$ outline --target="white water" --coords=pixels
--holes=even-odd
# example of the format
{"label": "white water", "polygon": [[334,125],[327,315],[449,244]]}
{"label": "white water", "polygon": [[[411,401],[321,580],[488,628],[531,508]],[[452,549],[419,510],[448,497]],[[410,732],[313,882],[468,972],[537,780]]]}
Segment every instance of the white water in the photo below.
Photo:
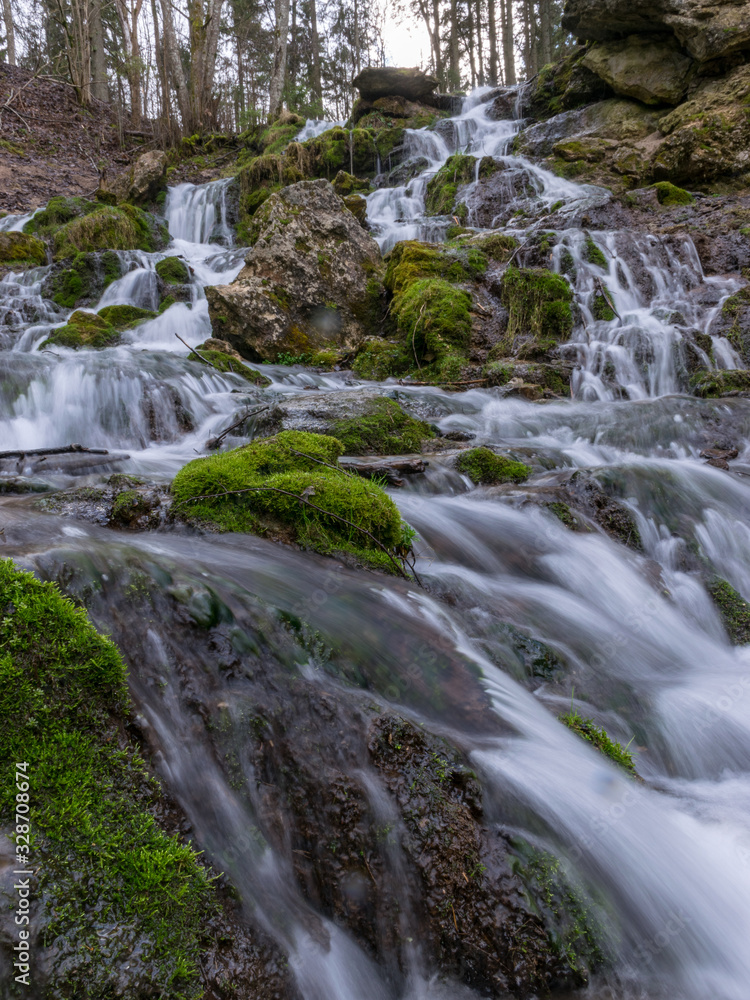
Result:
{"label": "white water", "polygon": [[[470,432],[475,442],[539,459],[531,491],[576,468],[615,477],[639,525],[644,552],[633,552],[599,534],[575,534],[527,500],[525,489],[462,497],[466,484],[432,460],[431,475],[395,495],[405,517],[419,531],[420,575],[432,584],[431,598],[365,575],[316,609],[316,623],[332,642],[368,632],[382,605],[405,630],[415,620],[478,666],[494,709],[509,731],[503,739],[461,734],[482,779],[491,821],[494,801],[604,894],[606,933],[619,958],[611,980],[614,996],[682,1000],[746,1000],[750,971],[748,947],[750,883],[750,652],[730,645],[700,575],[717,572],[750,598],[750,489],[746,476],[705,466],[698,456],[708,434],[728,438],[742,451],[736,467],[750,470],[750,407],[745,400],[705,402],[679,395],[685,329],[706,331],[725,297],[739,287],[738,279],[705,279],[694,246],[620,231],[589,234],[608,262],[605,267],[587,260],[586,232],[568,228],[553,251],[553,267],[563,271],[565,251],[572,257],[579,320],[565,355],[577,363],[574,400],[538,405],[481,390],[448,396],[436,389],[402,388],[404,398],[430,407],[441,430]],[[265,392],[188,360],[176,333],[195,346],[211,334],[203,285],[231,281],[242,265],[243,251],[233,250],[223,183],[171,188],[166,211],[173,243],[164,254],[126,256],[128,269],[97,304],[155,304],[155,261],[167,253],[182,255],[193,268],[192,298],[129,333],[118,347],[100,351],[38,350],[50,326],[66,318],[39,294],[46,269],[0,281],[2,376],[0,380],[0,440],[4,449],[80,444],[126,451],[132,456],[116,468],[168,479],[251,399],[269,401],[313,387],[334,393],[347,384],[342,377],[267,366],[273,385]],[[465,996],[463,988],[434,983],[416,948],[407,953],[408,984],[397,989],[345,931],[311,911],[280,859],[257,832],[255,815],[203,751],[176,705],[149,695],[142,698],[163,752],[162,770],[177,790],[202,844],[220,861],[240,839],[249,845],[243,857],[224,866],[261,923],[285,949],[305,1000],[414,1000]],[[562,180],[507,152],[519,121],[490,122],[478,93],[453,121],[453,141],[425,129],[408,134],[409,155],[427,159],[428,168],[406,185],[378,189],[368,197],[368,216],[384,249],[404,238],[439,238],[449,221],[424,219],[425,185],[454,150],[497,159],[510,177],[499,215],[521,202],[540,218],[559,200],[572,212],[603,197],[601,191]],[[183,540],[162,536],[155,542],[133,542],[155,560],[191,559],[271,602],[293,603],[318,587],[319,566],[308,555],[280,550],[256,559],[239,540]],[[569,664],[563,688],[539,679],[533,692],[505,660],[494,626],[509,621],[555,649]],[[572,701],[625,744],[636,733],[642,786],[627,780],[555,719]],[[592,301],[603,284],[620,316],[611,321],[594,320]],[[387,816],[388,800],[367,771],[361,779],[375,808]],[[739,362],[727,341],[713,340],[715,364],[734,368]],[[535,192],[519,201],[513,173],[521,172]],[[411,921],[407,897],[399,913],[405,938]],[[362,591],[362,609],[352,618],[351,600]]]}

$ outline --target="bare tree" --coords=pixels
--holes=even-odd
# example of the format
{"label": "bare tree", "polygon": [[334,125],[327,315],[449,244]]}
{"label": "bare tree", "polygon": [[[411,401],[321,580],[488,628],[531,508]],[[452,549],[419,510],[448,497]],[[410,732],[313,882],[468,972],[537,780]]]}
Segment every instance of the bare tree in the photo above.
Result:
{"label": "bare tree", "polygon": [[107,66],[102,18],[102,0],[91,0],[89,11],[89,38],[91,85],[91,94],[93,98],[105,102],[109,101],[109,88],[107,74]]}
{"label": "bare tree", "polygon": [[3,0],[3,16],[6,34],[6,55],[8,64],[13,66],[16,65],[15,32],[13,17],[10,0]]}
{"label": "bare tree", "polygon": [[273,69],[269,89],[269,117],[272,119],[278,116],[281,108],[286,71],[286,63],[289,22],[290,0],[275,0],[275,6],[276,20],[274,34],[274,54]]}
{"label": "bare tree", "polygon": [[142,111],[142,65],[140,47],[138,35],[138,23],[143,0],[115,0],[115,6],[122,31],[125,48],[125,64],[130,95],[132,127],[136,130],[140,128]]}

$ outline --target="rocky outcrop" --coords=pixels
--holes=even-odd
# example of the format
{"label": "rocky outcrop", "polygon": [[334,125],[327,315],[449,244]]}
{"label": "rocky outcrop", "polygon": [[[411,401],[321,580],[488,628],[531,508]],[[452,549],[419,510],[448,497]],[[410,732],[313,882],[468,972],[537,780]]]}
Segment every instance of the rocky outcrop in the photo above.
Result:
{"label": "rocky outcrop", "polygon": [[563,28],[581,39],[606,41],[633,34],[673,34],[682,47],[693,59],[702,62],[718,59],[744,49],[750,49],[750,7],[742,0],[567,0],[562,21]]}
{"label": "rocky outcrop", "polygon": [[401,97],[411,101],[424,101],[438,86],[438,80],[415,68],[377,67],[369,67],[361,71],[351,84],[358,89],[363,99],[369,101],[385,98]]}
{"label": "rocky outcrop", "polygon": [[232,284],[206,288],[214,337],[227,341],[244,357],[252,361],[275,360],[282,354],[298,357],[323,348],[354,347],[380,320],[380,252],[374,240],[367,234],[326,180],[299,182],[271,195],[252,219],[250,238],[254,244],[238,277]]}
{"label": "rocky outcrop", "polygon": [[114,188],[114,192],[118,200],[130,202],[139,205],[143,205],[153,202],[161,190],[166,187],[167,154],[160,150],[151,150],[141,155],[134,163],[126,173],[119,178]]}
{"label": "rocky outcrop", "polygon": [[634,98],[646,104],[678,104],[686,94],[693,66],[692,60],[683,54],[674,40],[653,39],[649,36],[632,36],[626,39],[594,45],[585,55],[582,64],[601,78],[619,95]]}
{"label": "rocky outcrop", "polygon": [[40,240],[27,234],[19,232],[0,232],[0,268],[8,267],[12,269],[19,269],[46,264],[46,249],[44,243]]}

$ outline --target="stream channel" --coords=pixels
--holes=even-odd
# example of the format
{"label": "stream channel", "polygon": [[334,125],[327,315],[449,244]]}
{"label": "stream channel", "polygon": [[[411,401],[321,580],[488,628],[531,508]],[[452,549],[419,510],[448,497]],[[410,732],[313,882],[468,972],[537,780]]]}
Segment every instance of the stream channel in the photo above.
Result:
{"label": "stream channel", "polygon": [[[592,999],[747,1000],[750,978],[748,911],[750,890],[750,649],[731,646],[694,561],[750,596],[750,400],[700,400],[679,392],[680,333],[671,316],[704,333],[738,281],[705,277],[690,239],[668,250],[656,236],[593,231],[608,266],[587,262],[582,229],[565,229],[565,248],[574,258],[579,321],[564,355],[576,364],[572,399],[534,403],[486,388],[456,393],[390,381],[381,389],[447,432],[473,435],[473,443],[541,456],[543,466],[522,489],[478,490],[453,470],[443,452],[430,457],[428,471],[389,491],[418,536],[416,567],[423,587],[250,536],[118,532],[36,510],[34,494],[1,498],[0,553],[85,599],[94,623],[116,640],[126,661],[138,719],[166,785],[188,818],[195,841],[239,889],[246,915],[286,954],[303,1000],[407,1000],[480,996],[462,984],[439,979],[421,947],[415,879],[404,870],[397,826],[382,857],[395,904],[380,915],[384,960],[375,962],[351,932],[311,905],[294,874],[291,855],[264,826],[261,782],[240,746],[261,667],[248,639],[225,656],[186,639],[179,622],[136,614],[126,598],[135,578],[154,592],[182,593],[193,615],[229,621],[236,636],[252,635],[259,615],[285,615],[303,623],[316,639],[300,644],[289,699],[317,690],[327,703],[344,707],[347,724],[368,726],[364,705],[393,710],[461,749],[481,782],[486,823],[552,853],[588,895],[613,964],[586,989]],[[164,212],[173,242],[164,254],[120,253],[129,271],[107,288],[101,303],[157,307],[156,262],[167,254],[184,256],[192,268],[192,297],[128,333],[121,345],[101,350],[39,350],[51,327],[64,323],[65,312],[40,296],[45,267],[0,281],[0,450],[53,448],[77,442],[119,455],[110,465],[14,472],[40,489],[98,482],[119,471],[166,483],[245,407],[303,393],[349,391],[359,384],[350,374],[265,364],[272,385],[261,389],[187,359],[188,349],[211,336],[204,286],[232,282],[247,251],[233,246],[224,203],[228,181],[171,187]],[[526,183],[508,185],[505,232],[524,237],[512,204],[521,187],[539,219],[547,208],[602,203],[608,192],[563,180],[507,151],[521,121],[490,121],[481,90],[468,97],[451,130],[410,132],[410,153],[429,165],[403,187],[381,187],[368,196],[368,223],[384,251],[402,238],[440,240],[449,220],[424,219],[425,183],[454,151],[496,158]],[[574,533],[530,497],[575,468],[616,483],[637,524],[643,547],[637,552],[599,533]],[[641,782],[632,781],[557,720],[572,704],[634,750]],[[324,752],[387,820],[391,806],[377,771],[333,742]],[[715,423],[741,452],[730,473],[702,462],[703,430]],[[518,632],[551,649],[565,670],[536,676],[507,636]],[[605,284],[619,317],[596,321],[587,304],[596,282]],[[210,726],[234,733],[239,748],[231,770],[212,748]],[[714,337],[714,364],[741,368],[728,341]],[[228,436],[223,447],[237,447],[247,439]]]}

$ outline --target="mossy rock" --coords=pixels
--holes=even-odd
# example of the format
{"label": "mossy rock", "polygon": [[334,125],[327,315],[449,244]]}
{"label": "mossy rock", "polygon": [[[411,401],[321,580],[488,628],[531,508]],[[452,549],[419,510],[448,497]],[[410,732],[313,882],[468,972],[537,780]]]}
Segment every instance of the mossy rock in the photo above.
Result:
{"label": "mossy rock", "polygon": [[385,287],[396,296],[402,293],[412,284],[422,278],[441,278],[450,282],[470,282],[481,276],[487,270],[489,254],[480,243],[446,245],[425,243],[418,241],[401,241],[391,250],[386,259],[387,266],[384,281]]}
{"label": "mossy rock", "polygon": [[305,123],[305,119],[296,114],[285,111],[280,117],[261,133],[258,141],[262,151],[269,154],[281,153],[296,137]]}
{"label": "mossy rock", "polygon": [[459,188],[474,181],[477,167],[477,161],[475,157],[458,153],[450,157],[427,184],[425,199],[425,214],[432,216],[454,214],[457,198]]}
{"label": "mossy rock", "polygon": [[292,143],[284,154],[266,154],[252,158],[237,174],[239,185],[239,212],[238,235],[242,242],[251,245],[253,241],[249,233],[249,226],[254,215],[271,194],[288,185],[294,184],[306,178],[308,174],[305,149],[297,143]]}
{"label": "mossy rock", "polygon": [[97,206],[95,210],[73,219],[55,231],[52,237],[55,261],[75,257],[78,253],[102,250],[139,250],[153,252],[165,246],[169,238],[165,227],[153,216],[134,206],[123,204],[118,207],[108,206]]}
{"label": "mossy rock", "polygon": [[[200,960],[205,922],[216,912],[212,884],[193,850],[161,830],[154,816],[166,813],[160,790],[125,725],[131,712],[124,665],[113,643],[96,632],[85,613],[61,595],[55,585],[41,582],[8,561],[0,561],[0,713],[3,719],[0,752],[3,773],[11,777],[0,786],[0,821],[7,830],[13,825],[18,789],[27,795],[33,842],[29,865],[36,873],[33,882],[41,942],[66,941],[65,949],[47,948],[45,995],[98,997],[139,994],[144,974],[159,982],[164,1000],[195,998],[202,992]],[[129,983],[126,963],[114,961],[106,939],[117,927],[117,953],[133,956]],[[17,854],[26,855],[19,837]]]}
{"label": "mossy rock", "polygon": [[722,371],[698,372],[691,378],[690,383],[693,393],[697,396],[704,398],[719,398],[727,395],[750,392],[750,370],[720,370]]}
{"label": "mossy rock", "polygon": [[[348,475],[334,466],[345,447],[333,437],[298,431],[285,431],[238,449],[191,462],[179,472],[172,486],[175,514],[226,531],[241,531],[283,538],[325,554],[346,553],[364,564],[392,572],[395,565],[380,545],[392,553],[404,544],[410,533],[388,495],[377,484]],[[306,497],[316,508],[303,503]]]}
{"label": "mossy rock", "polygon": [[373,176],[377,170],[379,157],[383,156],[375,140],[375,135],[371,130],[358,127],[347,129],[337,126],[302,144],[308,156],[309,176],[332,179],[341,171],[348,171],[358,176]]}
{"label": "mossy rock", "polygon": [[190,273],[188,265],[181,258],[174,256],[170,256],[161,260],[155,265],[155,269],[158,276],[166,285],[179,285],[188,284],[190,280]]}
{"label": "mossy rock", "polygon": [[477,485],[496,485],[509,482],[519,483],[525,481],[531,473],[531,468],[522,463],[497,454],[488,448],[481,447],[462,452],[456,460],[455,467],[461,473],[467,476]]}
{"label": "mossy rock", "polygon": [[110,250],[103,253],[78,253],[67,266],[54,272],[47,277],[43,286],[43,294],[65,309],[73,309],[79,306],[92,304],[98,301],[103,291],[122,275],[122,264],[116,253]]}
{"label": "mossy rock", "polygon": [[394,343],[380,338],[372,338],[362,344],[352,364],[352,370],[358,377],[369,380],[381,381],[391,377],[405,374],[411,366],[408,356],[403,345]]}
{"label": "mossy rock", "polygon": [[100,206],[98,202],[78,197],[72,197],[59,196],[51,199],[44,208],[37,212],[23,227],[23,232],[35,234],[42,238],[49,238],[60,228],[71,221],[97,210]]}
{"label": "mossy rock", "polygon": [[106,323],[119,331],[124,331],[135,327],[148,320],[155,318],[157,314],[152,311],[129,305],[111,305],[101,309],[98,314]]}
{"label": "mossy rock", "polygon": [[43,242],[34,236],[23,232],[10,232],[0,231],[0,267],[8,267],[16,269],[41,266],[47,263],[46,248]]}
{"label": "mossy rock", "polygon": [[71,315],[65,325],[52,331],[49,338],[45,341],[43,347],[56,346],[77,349],[83,348],[98,349],[115,345],[120,340],[120,331],[102,316],[78,310]]}
{"label": "mossy rock", "polygon": [[393,301],[392,312],[400,331],[417,356],[429,362],[440,359],[452,350],[468,348],[471,337],[471,315],[472,298],[470,294],[441,279],[423,279],[411,285]]}
{"label": "mossy rock", "polygon": [[255,369],[247,365],[237,354],[209,348],[204,345],[200,345],[195,349],[200,352],[200,356],[192,352],[188,355],[187,360],[205,364],[204,359],[222,372],[236,375],[258,386],[264,387],[271,384],[271,380]]}
{"label": "mossy rock", "polygon": [[358,178],[341,169],[336,175],[332,182],[334,189],[339,196],[343,198],[347,196],[370,190],[370,180]]}
{"label": "mossy rock", "polygon": [[565,278],[546,269],[518,268],[510,264],[502,278],[501,301],[508,310],[509,318],[507,330],[502,344],[499,349],[506,355],[517,353],[528,358],[538,354],[543,355],[560,343],[568,340],[573,330],[572,299],[572,290]]}
{"label": "mossy rock", "polygon": [[352,213],[360,224],[365,228],[367,221],[367,202],[361,195],[354,194],[343,197],[343,201],[348,210]]}
{"label": "mossy rock", "polygon": [[581,717],[575,709],[559,717],[566,726],[597,749],[602,754],[633,777],[637,777],[634,759],[631,752],[619,743],[611,739],[603,728],[597,726],[593,720]]}
{"label": "mossy rock", "polygon": [[693,204],[695,200],[694,196],[687,191],[667,181],[662,181],[652,185],[657,194],[657,198],[660,204],[666,207],[681,205],[688,205]]}
{"label": "mossy rock", "polygon": [[570,396],[570,379],[573,367],[571,363],[562,361],[555,363],[518,362],[513,359],[492,360],[483,367],[482,374],[490,386],[504,386],[515,379],[520,379],[525,383],[539,386],[561,396]]}
{"label": "mossy rock", "polygon": [[504,233],[492,233],[474,240],[473,238],[468,248],[478,250],[491,260],[500,263],[508,263],[519,245],[518,239]]}
{"label": "mossy rock", "polygon": [[610,322],[616,318],[616,314],[612,308],[608,299],[603,293],[597,293],[594,298],[592,309],[593,316],[596,320]]}
{"label": "mossy rock", "polygon": [[738,592],[726,581],[715,576],[707,584],[707,589],[719,612],[727,632],[733,644],[738,645],[750,644],[750,606]]}
{"label": "mossy rock", "polygon": [[371,400],[364,412],[355,417],[341,420],[333,424],[330,433],[342,443],[345,453],[351,455],[395,455],[420,452],[424,440],[434,437],[434,433],[427,423],[410,417],[394,400],[386,399]]}
{"label": "mossy rock", "polygon": [[608,264],[607,257],[592,237],[587,236],[584,246],[583,255],[584,259],[590,263],[607,270]]}

